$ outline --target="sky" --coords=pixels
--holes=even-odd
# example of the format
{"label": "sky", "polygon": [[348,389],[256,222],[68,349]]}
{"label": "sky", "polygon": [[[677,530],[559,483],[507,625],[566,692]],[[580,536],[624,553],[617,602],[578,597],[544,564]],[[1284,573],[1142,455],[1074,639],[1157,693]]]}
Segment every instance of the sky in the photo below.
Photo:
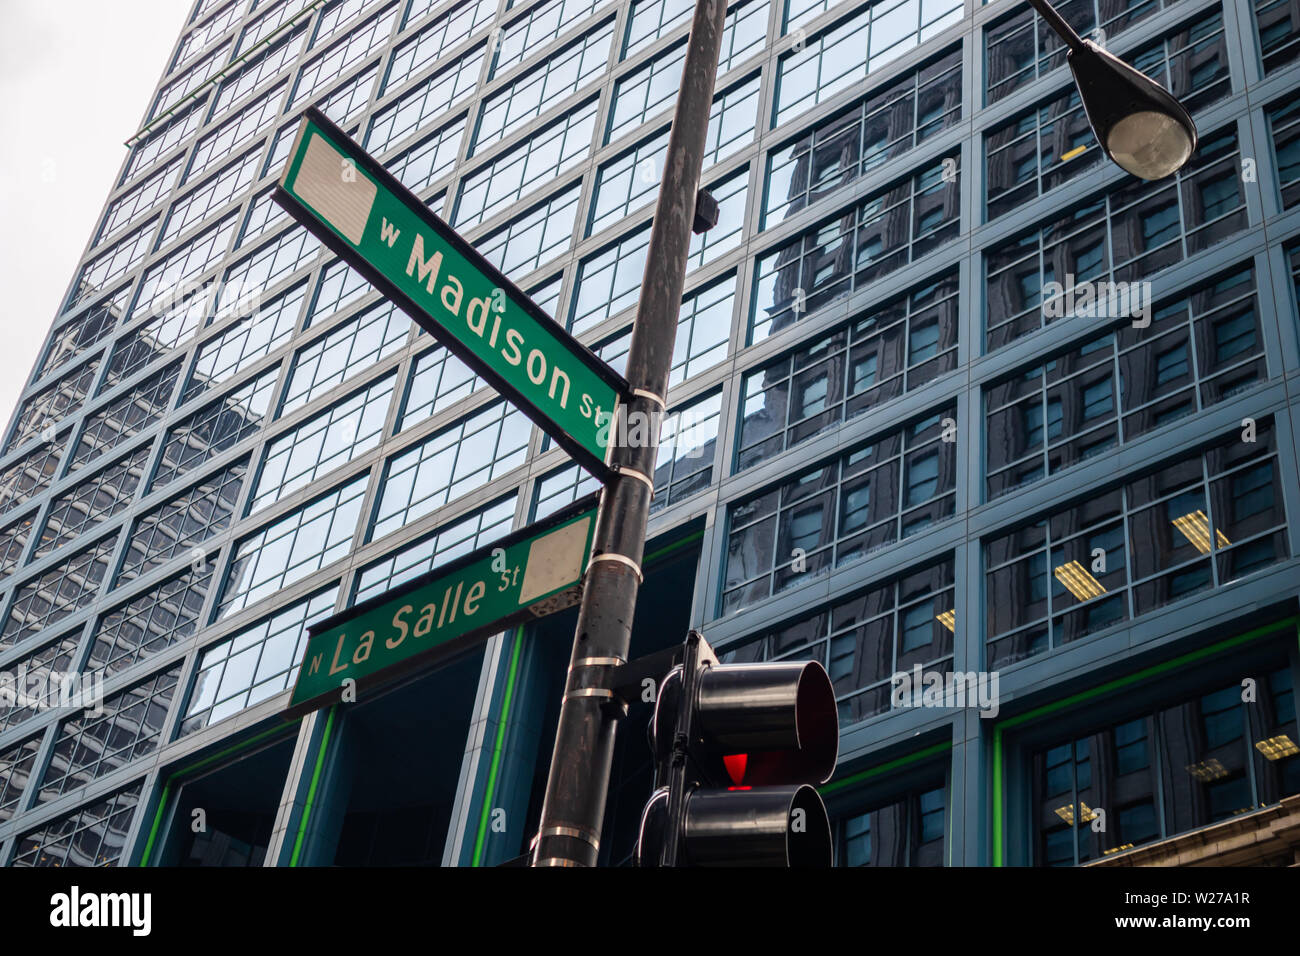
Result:
{"label": "sky", "polygon": [[127,152],[123,144],[141,125],[145,108],[192,5],[192,0],[0,0],[0,215],[0,430],[7,426],[57,310]]}

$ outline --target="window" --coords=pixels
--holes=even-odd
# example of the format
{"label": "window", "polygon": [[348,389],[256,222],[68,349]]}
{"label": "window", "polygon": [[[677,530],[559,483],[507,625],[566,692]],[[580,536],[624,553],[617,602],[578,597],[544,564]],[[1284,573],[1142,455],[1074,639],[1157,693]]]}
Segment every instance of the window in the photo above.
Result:
{"label": "window", "polygon": [[[614,160],[599,167],[586,235],[591,235],[653,203],[662,177],[662,163],[667,150],[668,130],[665,128]],[[711,110],[704,163],[706,168],[712,167],[742,148],[753,136],[758,97],[758,78],[754,77],[729,90],[715,95]]]}
{"label": "window", "polygon": [[49,484],[57,469],[60,456],[71,432],[66,432],[61,436],[57,436],[48,443],[44,443],[36,447],[25,456],[16,460],[8,467],[0,471],[0,515],[8,512],[41,493]]}
{"label": "window", "polygon": [[1300,55],[1300,14],[1290,0],[1254,0],[1255,14],[1259,36],[1263,67],[1266,74],[1270,74],[1293,61]]}
{"label": "window", "polygon": [[577,334],[587,330],[635,303],[644,274],[650,230],[648,224],[579,263],[576,292],[571,298],[568,328],[570,332]]}
{"label": "window", "polygon": [[108,466],[51,501],[44,527],[32,558],[42,557],[63,546],[125,509],[131,502],[142,482],[151,450],[150,446],[146,445]]}
{"label": "window", "polygon": [[316,104],[323,114],[342,127],[349,127],[368,106],[375,79],[378,74],[378,60],[367,68],[317,100]]}
{"label": "window", "polygon": [[201,96],[195,103],[165,123],[134,145],[127,167],[122,179],[123,184],[130,181],[142,170],[150,167],[152,163],[198,129],[205,116],[204,100]]}
{"label": "window", "polygon": [[260,148],[255,148],[238,159],[173,203],[169,211],[159,242],[163,244],[180,235],[190,227],[205,220],[215,210],[222,207],[244,191],[255,180],[257,162],[261,152]]}
{"label": "window", "polygon": [[122,558],[120,569],[114,582],[114,588],[140,577],[182,555],[195,559],[193,552],[203,553],[200,544],[218,535],[232,524],[249,463],[246,457],[208,476],[170,500],[156,507],[136,520]]}
{"label": "window", "polygon": [[394,456],[387,462],[378,497],[370,540],[375,540],[432,512],[451,501],[523,464],[531,434],[532,424],[523,414],[502,401],[497,401],[437,432]]}
{"label": "window", "polygon": [[[615,84],[609,123],[605,142],[610,142],[641,125],[652,117],[671,110],[681,78],[685,57],[686,43],[685,38],[649,62],[620,77]],[[766,43],[766,3],[751,3],[730,9],[725,22],[719,57],[719,77],[757,51]],[[724,105],[724,111],[729,107],[734,113],[750,110],[748,130],[752,136],[757,116],[757,83],[751,92],[747,83],[744,92]]]}
{"label": "window", "polygon": [[262,86],[266,82],[278,75],[285,66],[295,61],[302,47],[302,39],[306,31],[304,23],[282,35],[269,46],[256,52],[245,64],[222,78],[213,101],[212,114],[214,118],[222,114],[233,104]]}
{"label": "window", "polygon": [[850,109],[818,124],[770,153],[765,186],[762,224],[767,227],[842,189],[890,159],[906,153],[929,138],[956,125],[961,117],[961,56],[959,48],[861,100]]}
{"label": "window", "polygon": [[136,326],[133,330],[119,337],[115,343],[99,387],[99,394],[107,392],[140,370],[189,340],[204,321],[211,303],[211,294],[196,292],[170,310]]}
{"label": "window", "polygon": [[204,23],[194,29],[183,38],[171,66],[172,73],[180,69],[206,48],[212,42],[222,35],[239,17],[242,12],[240,3],[231,2]]}
{"label": "window", "polygon": [[[985,138],[989,220],[994,219],[1104,163],[1074,84],[1066,91],[1043,105],[1027,111],[990,131]],[[1170,90],[1191,110],[1200,110],[1230,94],[1226,44],[1221,11],[1215,10],[1210,15],[1125,59]]]}
{"label": "window", "polygon": [[744,375],[743,402],[737,446],[737,469],[743,470],[954,369],[958,330],[958,281],[952,273],[873,310],[868,316],[855,320]]}
{"label": "window", "polygon": [[510,495],[442,526],[433,533],[369,565],[356,575],[356,592],[350,604],[354,605],[382,593],[506,535],[510,531],[515,511],[515,495]]}
{"label": "window", "polygon": [[453,169],[457,161],[460,143],[464,132],[466,117],[463,113],[453,121],[426,137],[414,146],[385,163],[385,168],[404,185],[413,192],[421,192]]}
{"label": "window", "polygon": [[[271,138],[272,145],[262,169],[261,176],[267,176],[282,171],[286,162],[296,136],[297,130],[300,125],[300,119],[282,125]],[[257,150],[261,150],[260,143]]]}
{"label": "window", "polygon": [[186,182],[199,177],[213,160],[226,157],[249,143],[268,128],[278,113],[280,104],[288,85],[286,80],[251,103],[219,127],[199,139],[192,160],[184,178]]}
{"label": "window", "polygon": [[69,472],[82,467],[103,453],[131,439],[156,422],[170,406],[170,400],[183,364],[179,361],[150,375],[116,399],[85,419],[68,468]]}
{"label": "window", "polygon": [[[1053,30],[1027,7],[985,30],[986,105],[990,105],[1065,63],[1065,47]],[[1174,0],[1148,0],[1136,3],[1126,0],[1118,4],[1100,0],[1077,0],[1061,6],[1061,13],[1081,35],[1097,39],[1100,33],[1107,43],[1124,31],[1171,4]]]}
{"label": "window", "polygon": [[38,368],[34,378],[38,380],[84,354],[113,332],[119,320],[124,316],[131,286],[125,286],[115,293],[98,302],[80,315],[56,328],[52,334],[42,362]]}
{"label": "window", "polygon": [[152,239],[159,220],[155,217],[143,225],[119,239],[85,263],[79,273],[65,308],[70,310],[94,296],[141,262],[152,246]]}
{"label": "window", "polygon": [[719,392],[670,411],[662,420],[654,478],[654,495],[651,502],[651,513],[658,511],[708,487],[711,483],[721,416],[722,396]]}
{"label": "window", "polygon": [[403,93],[375,112],[370,122],[364,143],[366,150],[372,154],[381,154],[430,121],[443,119],[452,106],[469,94],[475,88],[485,51],[481,44],[446,67]]}
{"label": "window", "polygon": [[567,113],[556,122],[513,147],[508,151],[462,180],[450,222],[457,229],[469,228],[485,221],[539,187],[552,184],[559,176],[579,163],[589,154],[595,125],[598,101],[594,100]]}
{"label": "window", "polygon": [[183,157],[179,155],[111,203],[93,243],[95,247],[118,231],[134,223],[138,217],[152,209],[157,202],[167,196],[177,181],[182,168]]}
{"label": "window", "polygon": [[217,263],[225,254],[238,224],[239,212],[232,212],[223,219],[175,249],[163,259],[154,263],[144,274],[128,319],[155,314],[155,309],[166,309],[174,303],[177,297],[177,292]]}
{"label": "window", "polygon": [[1222,14],[1217,8],[1160,41],[1150,44],[1128,57],[1129,62],[1165,87],[1191,111],[1198,112],[1230,94],[1229,68]]}
{"label": "window", "polygon": [[527,294],[547,315],[553,318],[556,314],[564,277],[562,272],[529,290]]}
{"label": "window", "polygon": [[218,46],[162,88],[157,95],[147,118],[150,122],[161,113],[175,106],[200,88],[210,79],[228,62],[232,43],[226,42]]}
{"label": "window", "polygon": [[833,824],[837,834],[837,865],[851,867],[876,866],[903,867],[932,867],[944,865],[946,793],[941,781],[931,788],[915,792],[869,811],[838,815]]}
{"label": "window", "polygon": [[601,487],[600,481],[574,463],[562,467],[537,480],[535,484],[530,517],[530,521],[538,521],[558,511],[566,505]]}
{"label": "window", "polygon": [[[73,630],[37,648],[28,654],[9,664],[6,668],[30,675],[44,675],[53,676],[54,672],[62,674],[75,670],[83,628],[78,624]],[[27,686],[29,702],[22,706],[18,705],[16,699],[10,698],[10,703],[0,704],[0,732],[5,731],[35,717],[46,708],[58,705],[61,681],[53,681],[53,686],[47,684],[43,696],[30,680]]]}
{"label": "window", "polygon": [[92,359],[24,401],[20,406],[4,449],[6,453],[21,447],[33,438],[46,433],[79,408],[88,394],[99,365],[99,359]]}
{"label": "window", "polygon": [[[1279,663],[1243,672],[1238,683],[1228,683],[1212,678],[1199,690],[1157,710],[1097,728],[1086,736],[1072,735],[1063,742],[1035,748],[1029,759],[1032,774],[1033,856],[1037,865],[1072,866],[1195,829],[1279,800],[1300,790],[1300,759],[1296,755],[1296,732],[1291,671]],[[1258,682],[1259,702],[1242,703],[1241,683],[1247,678]],[[1095,828],[1090,824],[1102,811],[1107,814],[1105,827]]]}
{"label": "window", "polygon": [[[1158,471],[1110,489],[1094,491],[1087,500],[985,541],[987,610],[986,629],[990,667],[1006,666],[1168,604],[1194,592],[1226,584],[1288,555],[1272,423],[1261,421],[1256,443],[1244,443],[1234,431],[1229,441],[1164,464]],[[1144,544],[1130,552],[1124,538]]]}
{"label": "window", "polygon": [[309,49],[316,49],[328,43],[340,29],[353,23],[372,0],[333,0],[324,7],[317,22],[315,32],[309,44]]}
{"label": "window", "polygon": [[302,8],[293,0],[282,0],[268,6],[262,4],[254,5],[263,7],[266,11],[253,19],[242,31],[236,50],[236,56],[242,55],[273,33],[292,17],[295,17],[302,13]]}
{"label": "window", "polygon": [[[396,48],[387,71],[381,96],[399,87],[427,66],[437,61],[440,55],[450,52],[459,44],[493,19],[496,13],[496,3],[491,0],[468,0],[458,4],[430,21],[418,31],[416,35]],[[406,18],[408,24],[416,15],[413,9]]]}
{"label": "window", "polygon": [[244,248],[272,229],[286,222],[292,217],[273,200],[273,188],[267,188],[255,197],[251,202],[235,247]]}
{"label": "window", "polygon": [[[990,499],[1078,463],[1097,451],[1115,446],[1186,415],[1208,407],[1267,377],[1253,269],[1246,267],[1153,310],[1150,324],[1135,328],[1129,321],[1035,368],[992,384],[985,391],[987,431],[987,491]],[[1051,426],[1044,434],[1043,421]]]}
{"label": "window", "polygon": [[564,252],[573,240],[573,228],[578,218],[578,203],[582,196],[582,183],[576,184],[528,210],[504,227],[480,239],[475,246],[484,257],[506,275],[517,279],[534,271]]}
{"label": "window", "polygon": [[381,441],[396,378],[395,373],[384,377],[344,399],[332,403],[329,408],[290,431],[283,433],[267,443],[247,514],[251,514],[281,499],[377,446]]}
{"label": "window", "polygon": [[248,311],[248,304],[256,301],[262,292],[313,261],[321,247],[319,241],[302,226],[295,226],[227,270],[222,283],[218,318],[222,318],[233,309]]}
{"label": "window", "polygon": [[282,402],[281,416],[308,404],[331,389],[367,369],[373,368],[375,363],[403,347],[410,333],[411,320],[390,303],[379,302],[322,336],[296,353]]}
{"label": "window", "polygon": [[691,236],[688,258],[688,269],[699,268],[740,245],[744,229],[749,170],[746,165],[724,179],[704,184],[718,202],[718,222],[712,229]]}
{"label": "window", "polygon": [[20,564],[28,542],[31,536],[36,515],[35,511],[12,522],[0,529],[0,581]]}
{"label": "window", "polygon": [[[1049,281],[1065,285],[1085,280],[1096,283],[1136,283],[1243,230],[1247,224],[1247,212],[1238,169],[1240,161],[1235,124],[1204,136],[1190,164],[1175,177],[1152,184],[1131,179],[1107,193],[986,252],[986,347],[989,352],[1042,327],[1054,318],[1042,289]],[[1080,314],[1091,316],[1091,305]]]}
{"label": "window", "polygon": [[475,155],[488,145],[501,139],[523,124],[556,105],[608,68],[613,25],[612,19],[578,39],[550,57],[543,66],[525,73],[508,86],[491,95],[482,103],[471,142],[470,155]]}
{"label": "window", "polygon": [[219,722],[288,688],[295,678],[305,650],[308,626],[330,614],[335,604],[338,588],[334,586],[285,608],[274,615],[203,650],[198,659],[195,678],[179,731],[182,736]]}
{"label": "window", "polygon": [[272,368],[201,408],[168,431],[151,485],[151,492],[197,469],[216,456],[234,447],[246,438],[257,433],[271,416],[271,401],[278,376],[278,368]]}
{"label": "window", "polygon": [[0,822],[8,822],[18,809],[29,781],[37,755],[44,737],[42,733],[0,751]]}
{"label": "window", "polygon": [[[737,501],[728,510],[728,538],[722,610],[724,614],[755,603],[811,577],[892,544],[954,514],[955,443],[949,439],[956,409],[948,408],[921,421],[889,433],[779,484]],[[924,463],[930,456],[938,456],[934,466]],[[915,470],[921,476],[914,482],[911,477]]]}
{"label": "window", "polygon": [[344,310],[347,306],[365,296],[371,289],[370,284],[348,265],[338,260],[334,260],[323,268],[309,314],[306,326],[311,327],[318,325],[318,319]]}
{"label": "window", "polygon": [[92,642],[86,670],[102,670],[107,678],[194,636],[200,629],[200,617],[212,579],[213,567],[206,557],[191,568],[136,596],[100,616],[92,634]]}
{"label": "window", "polygon": [[669,382],[670,388],[716,365],[727,358],[735,297],[735,276],[731,275],[685,297],[679,312],[677,330]]}
{"label": "window", "polygon": [[56,737],[51,757],[40,786],[38,801],[44,803],[85,785],[155,751],[174,695],[182,664],[178,663],[169,669],[106,698],[101,716],[87,710],[63,722]]}
{"label": "window", "polygon": [[17,867],[50,866],[117,866],[119,862],[143,786],[140,780],[102,799],[54,820],[18,838],[10,865]]}
{"label": "window", "polygon": [[1300,203],[1300,102],[1290,98],[1274,106],[1267,114],[1278,168],[1278,178],[1282,201],[1282,207],[1288,209]]}
{"label": "window", "polygon": [[939,563],[913,570],[848,597],[843,598],[720,650],[719,659],[725,663],[777,660],[814,660],[823,664],[831,678],[838,703],[840,725],[844,727],[891,710],[892,677],[919,665],[929,672],[947,673],[952,670],[955,618],[954,562],[949,556]]}
{"label": "window", "polygon": [[613,161],[600,166],[596,176],[595,191],[586,232],[587,237],[601,230],[654,202],[662,175],[662,164],[667,145],[666,129]]}
{"label": "window", "polygon": [[1289,265],[1291,272],[1292,284],[1292,288],[1298,298],[1300,298],[1300,243],[1292,243],[1286,250]]}
{"label": "window", "polygon": [[467,366],[441,346],[436,346],[415,358],[405,394],[405,404],[396,430],[400,432],[430,416],[457,406],[484,384]]}
{"label": "window", "polygon": [[693,10],[693,5],[685,0],[633,0],[624,44],[623,59],[632,56],[681,24],[687,22]]}
{"label": "window", "polygon": [[548,42],[560,36],[566,28],[591,14],[608,0],[559,0],[536,6],[528,13],[506,26],[502,32],[488,79],[493,79],[532,56]]}
{"label": "window", "polygon": [[210,388],[220,385],[258,359],[273,352],[289,341],[295,331],[307,287],[302,283],[262,304],[250,315],[242,318],[199,347],[181,402],[183,404]]}
{"label": "window", "polygon": [[[960,21],[963,9],[960,0],[943,0],[924,4],[919,0],[905,0],[901,4],[888,0],[877,0],[861,11],[814,36],[800,48],[784,55],[778,60],[776,96],[772,126],[776,127],[844,89],[860,84],[868,75],[948,26]],[[795,2],[788,3],[785,30],[792,30],[830,4],[823,0],[820,4],[795,12]]]}
{"label": "window", "polygon": [[750,342],[759,341],[851,291],[907,265],[957,237],[959,229],[959,178],[944,171],[955,169],[956,156],[942,160],[878,193],[758,257],[755,294],[750,317]]}
{"label": "window", "polygon": [[218,620],[244,609],[313,574],[349,553],[360,516],[369,475],[367,471],[302,507],[274,521],[237,543],[226,575],[223,593],[213,620]]}
{"label": "window", "polygon": [[299,73],[291,101],[291,107],[311,99],[322,85],[344,75],[371,53],[387,42],[392,32],[393,23],[397,13],[398,5],[393,3],[384,11],[370,18],[350,31],[347,36],[307,63]]}

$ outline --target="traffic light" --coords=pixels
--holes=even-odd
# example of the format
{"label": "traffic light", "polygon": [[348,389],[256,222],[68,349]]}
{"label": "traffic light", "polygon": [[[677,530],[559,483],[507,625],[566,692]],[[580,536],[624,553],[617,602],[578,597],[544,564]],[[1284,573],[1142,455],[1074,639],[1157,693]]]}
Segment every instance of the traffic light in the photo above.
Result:
{"label": "traffic light", "polygon": [[656,771],[656,788],[642,814],[636,853],[638,866],[829,866],[832,862],[830,823],[815,785],[828,781],[834,771],[838,750],[838,719],[833,688],[824,668],[817,662],[721,664],[698,632],[690,632],[681,659],[661,683],[649,732]]}

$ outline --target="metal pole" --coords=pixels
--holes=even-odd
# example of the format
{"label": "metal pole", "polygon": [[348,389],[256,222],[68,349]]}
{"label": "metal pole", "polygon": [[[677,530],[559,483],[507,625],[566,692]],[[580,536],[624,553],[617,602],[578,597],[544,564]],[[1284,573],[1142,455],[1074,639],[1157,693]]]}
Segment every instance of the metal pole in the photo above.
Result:
{"label": "metal pole", "polygon": [[649,243],[647,260],[625,374],[633,392],[625,409],[627,428],[615,427],[612,460],[617,472],[602,493],[591,562],[586,577],[541,818],[532,856],[533,866],[594,866],[597,860],[618,720],[623,714],[610,689],[618,682],[612,670],[627,662],[641,569],[661,421],[670,371],[726,11],[726,0],[697,0]]}
{"label": "metal pole", "polygon": [[1028,0],[1030,6],[1034,8],[1053,30],[1071,50],[1078,50],[1083,48],[1083,40],[1079,35],[1053,6],[1046,0]]}

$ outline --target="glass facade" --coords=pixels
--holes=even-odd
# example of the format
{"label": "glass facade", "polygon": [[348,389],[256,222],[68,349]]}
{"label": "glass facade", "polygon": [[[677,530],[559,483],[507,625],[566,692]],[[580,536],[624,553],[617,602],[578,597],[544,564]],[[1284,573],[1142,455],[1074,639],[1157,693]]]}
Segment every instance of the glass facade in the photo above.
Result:
{"label": "glass facade", "polygon": [[[1198,121],[1201,147],[1186,170],[1160,183],[1137,182],[1099,155],[1056,38],[1023,4],[949,0],[743,0],[729,4],[702,181],[720,203],[719,225],[692,241],[656,474],[645,582],[661,619],[698,627],[727,660],[817,659],[829,670],[841,711],[841,767],[826,793],[842,865],[1078,865],[1296,794],[1294,702],[1300,490],[1296,459],[1298,345],[1300,23],[1293,3],[1270,0],[1066,0],[1069,22],[1183,97]],[[63,298],[47,338],[0,441],[0,669],[102,678],[99,713],[0,696],[0,865],[128,864],[178,858],[165,832],[151,851],[143,813],[194,756],[239,748],[280,720],[312,623],[482,547],[599,487],[560,448],[269,200],[305,107],[319,106],[585,345],[624,372],[692,8],[687,0],[203,0],[187,20]],[[239,859],[320,864],[385,859],[383,841],[419,832],[418,859],[481,866],[521,855],[535,827],[562,663],[568,617],[506,633],[420,681],[291,725],[308,760],[384,784],[318,795],[345,823],[334,844],[266,836]],[[939,676],[997,673],[1006,707],[970,728],[957,711],[900,705],[894,677],[915,670]],[[1232,682],[1193,675],[1187,654],[1248,645],[1261,656],[1256,703],[1232,699]],[[1016,722],[1104,682],[1100,661],[1134,688],[1104,714]],[[1131,315],[1054,309],[1053,284],[1126,289]],[[406,756],[436,737],[442,750],[394,763],[355,742],[394,725],[410,727]],[[440,801],[412,817],[373,815],[409,772]],[[272,794],[298,832],[304,769],[278,762]],[[493,773],[472,728],[491,725],[510,774]],[[1137,677],[1157,664],[1187,678],[1164,691]],[[504,806],[515,823],[504,834],[485,827],[484,807]],[[601,847],[614,864],[630,847]]]}

